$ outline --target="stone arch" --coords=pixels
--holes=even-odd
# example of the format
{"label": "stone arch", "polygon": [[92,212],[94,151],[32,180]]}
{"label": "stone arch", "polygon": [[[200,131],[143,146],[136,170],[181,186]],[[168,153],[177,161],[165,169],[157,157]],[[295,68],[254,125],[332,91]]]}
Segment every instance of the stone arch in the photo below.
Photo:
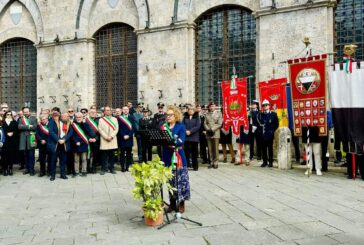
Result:
{"label": "stone arch", "polygon": [[0,45],[8,40],[15,38],[23,38],[35,43],[37,42],[37,38],[32,29],[27,29],[20,27],[16,27],[14,28],[8,29],[3,32],[1,32],[0,37]]}
{"label": "stone arch", "polygon": [[[16,0],[19,2],[28,10],[32,17],[35,24],[36,31],[37,35],[37,39],[44,36],[44,29],[42,17],[40,10],[35,0]],[[2,0],[4,1],[0,1],[0,15],[1,17],[5,10],[6,12],[7,7],[15,1],[11,0]]]}
{"label": "stone arch", "polygon": [[178,21],[185,21],[192,22],[205,12],[213,8],[218,7],[224,5],[235,5],[243,7],[249,9],[253,12],[259,8],[259,1],[255,0],[212,0],[208,1],[188,0],[178,0],[178,6],[177,13]]}
{"label": "stone arch", "polygon": [[[98,0],[94,0],[90,1],[79,0],[79,7],[76,20],[76,28],[79,32],[79,37],[90,37],[94,34],[89,30],[90,18],[91,14],[95,7]],[[137,23],[133,24],[128,21],[122,21],[131,25],[136,29],[142,29],[148,26],[146,22],[149,20],[149,15],[148,0],[133,0],[134,5],[138,14]],[[115,22],[115,18],[111,16],[103,16],[109,18],[109,22]],[[90,29],[95,30],[100,29],[100,25],[98,28],[90,28]],[[120,18],[117,22],[121,22]],[[105,23],[106,25],[106,20]]]}

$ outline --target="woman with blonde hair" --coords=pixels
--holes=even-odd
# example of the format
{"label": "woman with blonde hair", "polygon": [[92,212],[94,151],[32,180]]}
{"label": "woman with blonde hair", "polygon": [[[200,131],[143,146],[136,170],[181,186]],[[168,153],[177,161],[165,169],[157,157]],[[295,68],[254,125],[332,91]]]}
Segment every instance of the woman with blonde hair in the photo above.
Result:
{"label": "woman with blonde hair", "polygon": [[186,157],[184,152],[183,147],[185,140],[186,134],[186,130],[185,125],[181,123],[182,119],[182,115],[180,110],[174,106],[168,106],[166,117],[166,121],[161,127],[162,130],[166,130],[170,137],[174,139],[175,143],[174,145],[163,146],[162,159],[166,167],[172,166],[174,177],[171,182],[172,186],[176,188],[176,190],[173,195],[170,195],[170,205],[167,211],[168,212],[176,211],[177,212],[183,213],[185,209],[185,200],[190,200],[190,187],[189,180]]}

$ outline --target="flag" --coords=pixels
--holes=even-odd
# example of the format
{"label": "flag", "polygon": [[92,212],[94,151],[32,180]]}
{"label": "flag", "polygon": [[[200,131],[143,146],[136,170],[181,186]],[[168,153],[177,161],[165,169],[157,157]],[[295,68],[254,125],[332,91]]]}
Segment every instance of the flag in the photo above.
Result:
{"label": "flag", "polygon": [[267,81],[263,81],[259,82],[260,105],[262,101],[266,99],[270,102],[270,108],[276,112],[279,120],[279,127],[288,127],[288,118],[287,107],[286,90],[287,78],[282,78],[278,79],[275,79]]}
{"label": "flag", "polygon": [[249,125],[247,113],[247,85],[246,78],[238,79],[240,78],[235,78],[235,83],[233,84],[228,81],[223,81],[221,85],[222,89],[223,103],[223,108],[224,124],[223,129],[229,132],[229,127],[232,126],[232,130],[235,135],[240,135],[240,126],[243,125],[245,131],[249,131]]}
{"label": "flag", "polygon": [[326,109],[327,105],[326,96],[326,61],[327,55],[325,54],[302,58],[298,58],[293,60],[288,60],[290,78],[294,126],[294,132],[295,136],[302,136],[302,127],[318,127],[320,136],[327,136],[327,118]]}
{"label": "flag", "polygon": [[356,146],[364,144],[364,132],[363,128],[364,116],[364,98],[363,94],[364,88],[364,62],[360,62],[360,68],[357,67],[357,63],[353,63],[352,69],[352,73],[347,73],[345,67],[341,67],[340,64],[335,64],[335,66],[330,68],[329,74],[330,80],[330,99],[335,132],[335,136],[351,146],[349,151],[358,153],[362,148]]}

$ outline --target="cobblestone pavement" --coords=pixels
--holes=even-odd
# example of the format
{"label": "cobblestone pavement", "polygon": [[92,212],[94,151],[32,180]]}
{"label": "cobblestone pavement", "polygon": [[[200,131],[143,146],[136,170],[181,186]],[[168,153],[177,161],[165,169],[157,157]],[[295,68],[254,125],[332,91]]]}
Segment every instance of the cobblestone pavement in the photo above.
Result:
{"label": "cobblestone pavement", "polygon": [[208,169],[203,165],[198,172],[190,172],[192,199],[186,203],[186,212],[184,216],[204,223],[202,227],[180,220],[160,230],[144,226],[141,220],[140,202],[133,200],[130,191],[133,187],[133,180],[129,173],[107,174],[103,176],[98,174],[64,180],[57,178],[53,183],[47,178],[24,176],[18,171],[13,177],[0,177],[0,244],[56,244],[74,244],[78,245],[111,244],[286,244],[364,244],[364,182],[360,179],[355,181],[346,179],[342,172],[330,172],[320,176],[305,177],[303,168],[284,171],[273,168],[260,168],[256,162],[253,166],[235,166],[231,164],[221,164],[218,170]]}

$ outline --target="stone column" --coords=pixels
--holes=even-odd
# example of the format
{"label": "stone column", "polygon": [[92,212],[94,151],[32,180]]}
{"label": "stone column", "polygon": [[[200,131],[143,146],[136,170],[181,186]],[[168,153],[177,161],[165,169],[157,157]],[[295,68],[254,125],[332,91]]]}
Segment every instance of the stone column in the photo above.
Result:
{"label": "stone column", "polygon": [[174,24],[176,25],[151,29],[141,30],[137,31],[138,39],[138,101],[142,101],[146,105],[154,112],[156,111],[158,102],[160,101],[166,104],[177,104],[189,102],[193,104],[195,101],[195,83],[194,79],[195,75],[194,65],[194,26],[189,24]]}
{"label": "stone column", "polygon": [[281,169],[290,169],[292,168],[291,155],[291,132],[289,128],[287,127],[280,127],[278,130],[278,151],[277,155],[278,161],[278,168]]}

